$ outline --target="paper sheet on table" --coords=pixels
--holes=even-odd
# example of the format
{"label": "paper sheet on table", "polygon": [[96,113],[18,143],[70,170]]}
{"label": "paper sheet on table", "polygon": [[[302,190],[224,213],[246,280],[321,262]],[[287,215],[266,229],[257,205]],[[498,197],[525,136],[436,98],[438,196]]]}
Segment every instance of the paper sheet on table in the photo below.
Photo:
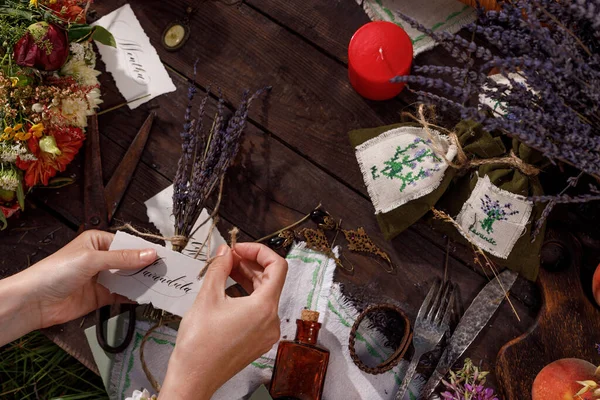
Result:
{"label": "paper sheet on table", "polygon": [[162,94],[173,92],[176,88],[168,73],[129,4],[126,4],[120,8],[105,16],[93,24],[102,26],[112,33],[117,43],[116,48],[97,43],[99,52],[108,72],[112,74],[116,82],[117,87],[126,100],[130,101],[143,96],[149,95],[148,97],[129,103],[129,108],[134,109],[141,105]]}
{"label": "paper sheet on table", "polygon": [[118,270],[102,271],[98,276],[98,282],[107,288],[113,293],[118,293],[141,304],[151,303],[155,307],[182,317],[192,305],[200,289],[202,281],[197,278],[200,272],[206,263],[147,241],[139,237],[119,231],[114,238],[109,250],[139,249],[152,248],[156,249],[157,255],[157,260],[149,266],[136,270]]}

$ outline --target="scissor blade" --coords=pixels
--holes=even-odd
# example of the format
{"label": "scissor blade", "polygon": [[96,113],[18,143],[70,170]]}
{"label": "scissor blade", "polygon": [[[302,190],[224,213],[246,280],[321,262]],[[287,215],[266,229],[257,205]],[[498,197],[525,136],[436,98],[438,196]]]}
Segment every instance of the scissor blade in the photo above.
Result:
{"label": "scissor blade", "polygon": [[108,228],[108,221],[106,211],[106,203],[104,193],[100,147],[100,143],[97,117],[94,113],[89,119],[89,125],[87,131],[87,136],[85,152],[84,173],[84,220],[79,230],[80,232],[91,229],[97,229],[104,230]]}
{"label": "scissor blade", "polygon": [[472,343],[494,314],[502,302],[506,295],[505,293],[511,289],[517,278],[518,274],[507,269],[499,275],[498,278],[491,281],[481,290],[467,310],[456,328],[433,374],[428,381],[422,393],[422,398],[429,399],[432,393],[454,364]]}
{"label": "scissor blade", "polygon": [[105,188],[104,195],[106,199],[106,204],[109,222],[114,215],[128,187],[143,152],[150,133],[155,116],[155,112],[151,112],[134,139],[121,162]]}

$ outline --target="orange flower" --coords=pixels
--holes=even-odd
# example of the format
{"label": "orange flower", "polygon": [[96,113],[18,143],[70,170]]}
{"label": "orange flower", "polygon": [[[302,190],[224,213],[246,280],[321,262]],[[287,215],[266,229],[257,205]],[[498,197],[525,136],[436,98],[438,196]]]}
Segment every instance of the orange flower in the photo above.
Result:
{"label": "orange flower", "polygon": [[16,163],[17,167],[25,171],[24,181],[27,187],[32,187],[39,184],[48,185],[49,179],[55,176],[59,172],[63,172],[77,154],[83,143],[85,136],[82,129],[69,127],[68,128],[54,129],[49,130],[48,134],[53,137],[60,152],[53,153],[42,151],[39,145],[39,139],[33,135],[28,141],[28,146],[38,159],[34,161],[25,161],[18,159]]}

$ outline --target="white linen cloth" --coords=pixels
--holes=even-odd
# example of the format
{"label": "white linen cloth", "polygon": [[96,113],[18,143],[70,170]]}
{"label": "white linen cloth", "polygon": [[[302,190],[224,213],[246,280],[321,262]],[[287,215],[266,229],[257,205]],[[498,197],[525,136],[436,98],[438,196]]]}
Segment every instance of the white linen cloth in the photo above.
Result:
{"label": "white linen cloth", "polygon": [[[434,191],[443,180],[448,164],[446,160],[452,161],[457,153],[457,146],[450,143],[448,137],[434,130],[430,130],[435,137],[435,144],[433,144],[424,128],[405,126],[386,131],[356,147],[356,156],[370,197],[375,209],[376,214],[388,212],[405,204],[412,200],[422,197]],[[437,153],[444,154],[445,159],[438,157]]]}
{"label": "white linen cloth", "polygon": [[415,56],[435,46],[435,42],[427,35],[413,28],[397,14],[401,13],[414,19],[424,26],[436,32],[447,31],[451,33],[456,33],[467,24],[475,20],[476,14],[473,8],[456,0],[355,0],[361,5],[372,21],[380,20],[393,22],[399,25],[407,32],[413,43]]}
{"label": "white linen cloth", "polygon": [[[317,343],[330,351],[330,360],[325,383],[324,400],[393,400],[408,363],[404,361],[398,366],[381,375],[369,375],[358,369],[350,358],[348,347],[349,333],[358,313],[342,295],[339,284],[333,283],[333,276],[336,266],[334,261],[323,254],[307,249],[303,242],[294,245],[287,257],[289,268],[280,303],[279,311],[282,339],[294,340],[297,320],[304,308],[319,311],[322,325]],[[111,380],[108,386],[111,400],[123,400],[135,390],[142,388],[152,389],[139,363],[139,335],[143,335],[148,326],[144,323],[138,322],[134,339],[126,351],[116,357]],[[226,400],[247,399],[262,384],[268,385],[271,378],[277,349],[277,343],[271,350],[252,363],[229,381],[215,393],[212,400]],[[161,382],[165,375],[168,359],[173,349],[176,332],[163,327],[153,333],[145,351],[145,357],[154,376]],[[356,344],[357,354],[368,354],[376,364],[386,360],[393,350],[383,346],[384,340],[377,333],[361,329]],[[423,378],[417,375],[410,388],[414,393],[423,386]],[[408,393],[404,400],[417,399]]]}
{"label": "white linen cloth", "polygon": [[462,227],[461,234],[468,240],[492,254],[501,258],[506,259],[510,254],[516,242],[525,230],[534,205],[524,197],[498,188],[491,182],[488,176],[480,177],[473,191],[455,220]]}

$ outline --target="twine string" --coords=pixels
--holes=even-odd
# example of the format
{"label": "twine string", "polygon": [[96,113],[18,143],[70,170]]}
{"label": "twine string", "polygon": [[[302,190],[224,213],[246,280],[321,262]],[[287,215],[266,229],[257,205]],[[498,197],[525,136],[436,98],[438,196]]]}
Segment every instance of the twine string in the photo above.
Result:
{"label": "twine string", "polygon": [[116,230],[129,231],[141,237],[150,239],[159,240],[170,242],[173,246],[177,246],[183,249],[188,243],[189,239],[185,236],[179,235],[175,235],[171,237],[167,237],[160,235],[155,234],[148,232],[143,232],[137,229],[130,223],[126,223],[122,225],[114,228]]}
{"label": "twine string", "polygon": [[160,327],[167,324],[180,321],[180,317],[172,317],[164,320],[162,319],[150,328],[146,333],[142,339],[140,346],[140,357],[142,368],[148,380],[151,384],[155,392],[158,394],[161,390],[161,386],[152,373],[146,363],[144,349],[145,351],[145,344],[153,332]]}
{"label": "twine string", "polygon": [[[432,143],[432,148],[437,156],[445,161],[451,167],[459,170],[463,169],[476,168],[483,165],[489,165],[494,164],[507,165],[518,170],[527,176],[536,176],[542,171],[538,168],[521,160],[511,149],[509,156],[484,159],[470,159],[466,154],[459,140],[458,136],[455,132],[429,122],[433,117],[426,116],[425,106],[422,103],[418,108],[418,116],[406,112],[402,115],[409,117],[423,126],[428,137]],[[451,143],[455,145],[457,150],[456,162],[447,159],[443,144],[438,134],[433,132],[432,128],[442,131],[447,135]]]}

